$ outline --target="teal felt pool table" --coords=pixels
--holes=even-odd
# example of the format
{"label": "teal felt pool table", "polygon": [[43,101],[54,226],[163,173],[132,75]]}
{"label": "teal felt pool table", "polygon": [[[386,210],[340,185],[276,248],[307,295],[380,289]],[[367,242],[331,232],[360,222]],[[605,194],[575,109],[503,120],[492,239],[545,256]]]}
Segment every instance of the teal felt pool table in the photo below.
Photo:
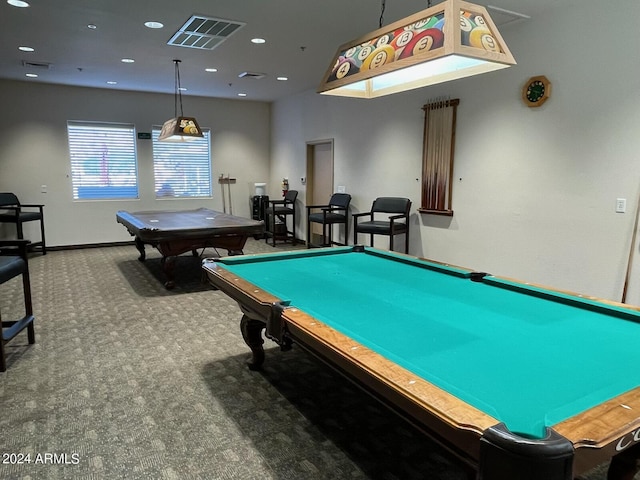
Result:
{"label": "teal felt pool table", "polygon": [[[529,479],[566,480],[614,457],[614,463],[640,447],[640,311],[624,305],[571,294],[409,256],[362,246],[353,246],[204,260],[203,267],[211,284],[237,301],[242,312],[241,332],[253,355],[249,367],[257,370],[265,360],[262,332],[286,350],[295,343],[309,350],[431,436],[476,470],[479,478],[486,480]],[[631,478],[629,471],[616,478]]]}

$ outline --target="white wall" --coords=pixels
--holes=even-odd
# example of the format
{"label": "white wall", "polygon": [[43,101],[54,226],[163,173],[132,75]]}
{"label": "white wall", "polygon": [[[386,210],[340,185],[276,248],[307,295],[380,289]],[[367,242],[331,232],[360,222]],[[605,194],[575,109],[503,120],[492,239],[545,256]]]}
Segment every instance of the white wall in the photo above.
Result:
{"label": "white wall", "polygon": [[[272,108],[272,153],[270,185],[276,185],[285,175],[304,201],[306,188],[298,180],[305,175],[305,141],[335,138],[335,185],[346,185],[354,211],[367,211],[376,196],[409,196],[419,208],[423,118],[422,105],[441,95],[459,98],[452,218],[413,213],[410,253],[481,270],[614,300],[621,298],[640,186],[640,64],[637,60],[639,42],[631,30],[623,27],[629,19],[640,17],[640,3],[635,0],[623,0],[613,3],[585,0],[574,5],[561,1],[551,15],[509,25],[500,30],[519,65],[505,70],[373,100],[361,100],[320,96],[311,91],[275,103]],[[521,100],[521,89],[527,78],[545,74],[553,84],[551,98],[539,109],[528,109]],[[640,304],[640,258],[627,295],[627,302]],[[627,198],[627,214],[614,213],[617,197]],[[303,218],[298,225],[299,236],[305,238]],[[375,245],[386,246],[383,238]]]}
{"label": "white wall", "polygon": [[[419,207],[423,117],[421,107],[431,99],[445,95],[459,100],[452,218],[412,214],[411,254],[615,300],[621,297],[640,187],[640,143],[637,133],[640,122],[640,65],[637,59],[638,40],[627,26],[629,18],[640,18],[640,3],[635,0],[620,0],[613,5],[593,0],[577,2],[561,1],[551,15],[513,24],[501,30],[519,64],[506,70],[370,101],[320,96],[311,91],[269,105],[265,103],[184,97],[185,113],[195,115],[203,127],[211,127],[215,198],[206,201],[154,200],[150,141],[139,139],[140,199],[136,201],[80,202],[72,201],[66,131],[66,120],[89,120],[135,123],[138,131],[147,131],[173,114],[173,96],[46,85],[35,82],[0,81],[0,103],[4,109],[0,124],[0,191],[15,191],[24,202],[45,203],[48,243],[53,246],[121,241],[131,239],[125,229],[114,221],[116,210],[180,209],[201,206],[222,210],[218,174],[229,173],[239,181],[233,188],[235,214],[250,216],[248,200],[253,182],[268,181],[269,194],[278,196],[281,177],[288,177],[304,202],[305,142],[331,138],[335,139],[335,185],[344,185],[353,196],[352,211],[366,211],[376,196],[401,195],[410,197]],[[521,87],[529,76],[544,74],[553,82],[552,98],[540,109],[529,109],[521,102]],[[640,304],[640,258],[635,258],[627,302]],[[614,213],[615,199],[627,198],[627,214]],[[298,236],[305,238],[304,215],[299,215]],[[40,185],[47,185],[48,193],[40,193]],[[0,227],[0,236],[13,234]]]}
{"label": "white wall", "polygon": [[[137,132],[151,132],[152,125],[160,125],[173,114],[174,96],[47,85],[31,82],[0,81],[0,102],[4,113],[0,119],[0,191],[14,191],[23,203],[44,203],[47,243],[51,246],[77,245],[131,240],[124,226],[116,223],[115,214],[117,210],[136,211],[160,209],[174,210],[204,207],[222,211],[221,186],[216,182],[220,174],[229,174],[238,181],[232,186],[233,214],[250,217],[249,198],[253,191],[253,183],[267,181],[269,169],[270,137],[270,103],[235,101],[185,96],[183,102],[185,114],[195,116],[202,128],[210,128],[213,184],[214,193],[212,199],[155,199],[151,140],[137,140],[140,198],[136,200],[108,201],[73,201],[66,124],[70,120],[135,123]],[[15,229],[6,225],[0,228],[0,236],[15,236]],[[31,223],[26,235],[33,238],[39,238],[36,222]],[[47,193],[41,193],[41,185],[47,185]]]}

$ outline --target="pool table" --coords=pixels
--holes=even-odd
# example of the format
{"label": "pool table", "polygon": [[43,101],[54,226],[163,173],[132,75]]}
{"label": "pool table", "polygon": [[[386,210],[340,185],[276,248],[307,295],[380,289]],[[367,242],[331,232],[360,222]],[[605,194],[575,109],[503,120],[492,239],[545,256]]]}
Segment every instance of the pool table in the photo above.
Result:
{"label": "pool table", "polygon": [[202,264],[211,284],[238,302],[242,313],[241,332],[252,353],[249,368],[258,369],[265,360],[262,332],[286,350],[294,343],[312,352],[453,452],[482,480],[567,480],[612,458],[619,473],[609,479],[631,479],[640,442],[640,311],[625,305],[567,293],[467,269],[367,247],[355,246],[207,259]]}
{"label": "pool table", "polygon": [[204,208],[191,210],[171,211],[149,211],[135,212],[117,211],[116,216],[117,222],[125,226],[131,235],[135,237],[135,244],[140,253],[139,260],[145,261],[145,244],[150,244],[162,254],[163,271],[166,277],[165,288],[170,289],[175,287],[173,270],[176,256],[189,251],[196,255],[197,248],[219,248],[226,249],[230,255],[241,254],[247,239],[251,235],[262,236],[264,232],[264,222],[243,218]]}

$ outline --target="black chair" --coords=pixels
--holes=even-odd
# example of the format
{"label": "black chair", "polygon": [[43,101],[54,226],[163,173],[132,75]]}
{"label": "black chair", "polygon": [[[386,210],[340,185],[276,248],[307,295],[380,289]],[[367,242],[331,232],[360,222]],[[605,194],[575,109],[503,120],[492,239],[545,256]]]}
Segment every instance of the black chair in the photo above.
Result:
{"label": "black chair", "polygon": [[[307,211],[307,247],[317,246],[311,244],[311,223],[317,223],[322,225],[323,237],[321,246],[326,247],[334,244],[341,245],[346,245],[348,237],[348,210],[351,199],[351,195],[344,193],[334,193],[331,197],[327,205],[309,205],[306,207]],[[345,224],[344,243],[335,242],[333,239],[333,224]],[[321,209],[321,211],[312,213],[311,210]],[[327,225],[328,227],[328,237],[327,234]]]}
{"label": "black chair", "polygon": [[[46,248],[44,224],[44,218],[43,209],[44,205],[38,204],[21,204],[16,195],[12,193],[0,193],[0,223],[12,223],[16,225],[18,239],[24,239],[23,227],[23,223],[33,221],[40,221],[41,241],[30,243],[30,248],[39,247],[44,256],[46,253]],[[23,208],[34,208],[38,211],[32,210],[23,210]]]}
{"label": "black chair", "polygon": [[[407,198],[395,197],[378,197],[373,203],[371,211],[359,213],[353,215],[354,231],[354,244],[357,244],[357,237],[359,233],[370,234],[371,240],[371,246],[373,246],[374,235],[385,235],[390,237],[389,242],[389,249],[393,250],[394,235],[405,234],[405,253],[408,253],[409,243],[409,217],[411,205],[411,201]],[[360,222],[357,220],[368,215],[369,220]],[[383,220],[377,219],[381,216],[385,216]]]}
{"label": "black chair", "polygon": [[[282,200],[269,200],[269,206],[266,211],[267,222],[266,235],[266,243],[271,237],[273,246],[276,246],[276,240],[287,241],[291,241],[292,245],[295,245],[296,241],[295,235],[296,215],[295,203],[299,192],[295,190],[288,190]],[[287,229],[287,217],[291,216],[293,224],[291,232]]]}
{"label": "black chair", "polygon": [[0,321],[2,329],[2,333],[0,339],[0,372],[6,371],[5,349],[5,345],[14,338],[23,330],[27,328],[29,345],[35,343],[34,318],[32,304],[30,281],[28,263],[28,240],[0,240],[0,286],[17,276],[22,275],[24,310],[24,315],[20,320],[5,321],[1,319],[1,311],[0,314]]}

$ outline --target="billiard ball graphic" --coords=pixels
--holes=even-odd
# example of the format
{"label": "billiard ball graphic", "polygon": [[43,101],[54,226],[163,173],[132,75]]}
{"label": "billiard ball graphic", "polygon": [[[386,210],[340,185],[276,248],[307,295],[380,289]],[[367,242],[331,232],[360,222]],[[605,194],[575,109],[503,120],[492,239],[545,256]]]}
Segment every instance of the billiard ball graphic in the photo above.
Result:
{"label": "billiard ball graphic", "polygon": [[475,15],[477,16],[472,16],[471,20],[475,25],[479,27],[483,27],[488,29],[488,27],[484,18],[482,15]]}
{"label": "billiard ball graphic", "polygon": [[377,47],[381,47],[379,46],[390,44],[394,37],[394,33],[389,33],[382,35],[375,41],[375,46]]}
{"label": "billiard ball graphic", "polygon": [[460,18],[461,42],[464,45],[470,45],[470,41],[469,38],[470,34],[476,27],[475,23],[472,22],[470,18],[465,15],[461,13]]}
{"label": "billiard ball graphic", "polygon": [[355,46],[350,48],[344,52],[343,56],[347,58],[352,58],[356,57],[358,50],[359,52],[360,47],[359,46]]}
{"label": "billiard ball graphic", "polygon": [[439,21],[439,16],[431,16],[418,21],[411,25],[411,29],[416,32],[419,32],[426,29],[431,28]]}
{"label": "billiard ball graphic", "polygon": [[395,60],[395,52],[393,48],[389,45],[382,45],[377,48],[368,56],[364,60],[361,66],[361,70],[368,70],[377,68],[392,62]]}
{"label": "billiard ball graphic", "polygon": [[481,27],[477,27],[472,30],[469,36],[469,41],[470,45],[477,48],[481,48],[488,51],[497,52],[501,51],[499,46],[495,39],[489,30],[485,28]]}
{"label": "billiard ball graphic", "polygon": [[342,60],[338,63],[337,67],[333,70],[327,81],[332,81],[340,79],[359,72],[360,69],[353,58],[346,58],[342,57]]}
{"label": "billiard ball graphic", "polygon": [[396,60],[398,58],[406,46],[412,39],[415,34],[415,32],[411,30],[403,30],[397,34],[392,41],[390,45],[394,48]]}
{"label": "billiard ball graphic", "polygon": [[373,52],[375,48],[372,44],[368,43],[368,44],[363,45],[357,53],[355,58],[357,66],[363,69],[362,66],[364,62]]}
{"label": "billiard ball graphic", "polygon": [[184,133],[191,134],[198,134],[198,130],[193,121],[194,120],[187,120],[183,119],[180,123],[180,128]]}
{"label": "billiard ball graphic", "polygon": [[404,49],[399,58],[400,59],[404,59],[420,53],[442,47],[444,40],[444,35],[442,31],[435,28],[431,28],[423,31],[413,37],[413,38]]}

